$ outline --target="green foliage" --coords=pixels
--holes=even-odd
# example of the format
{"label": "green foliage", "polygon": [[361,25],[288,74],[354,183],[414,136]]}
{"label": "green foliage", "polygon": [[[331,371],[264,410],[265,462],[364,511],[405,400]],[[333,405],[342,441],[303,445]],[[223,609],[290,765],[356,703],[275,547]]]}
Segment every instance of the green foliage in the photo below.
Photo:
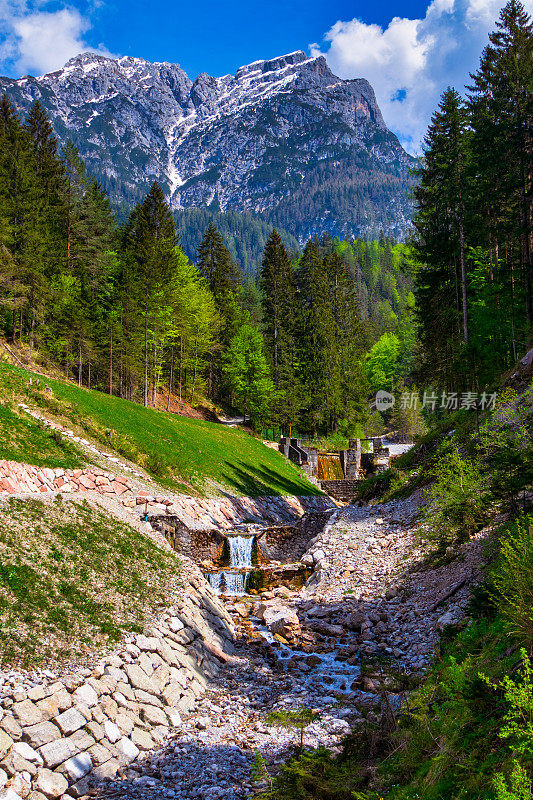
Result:
{"label": "green foliage", "polygon": [[23,499],[8,499],[0,509],[0,650],[3,664],[28,668],[45,665],[49,667],[86,656],[89,640],[93,651],[120,640],[126,631],[140,631],[157,605],[179,586],[180,564],[173,554],[158,547],[147,537],[88,504],[58,499],[53,502]]}
{"label": "green foliage", "polygon": [[398,359],[400,351],[400,342],[397,336],[391,333],[384,333],[370,350],[365,359],[365,369],[370,386],[375,393],[380,389],[391,391],[394,387],[394,380],[397,375],[398,363]]}
{"label": "green foliage", "polygon": [[0,458],[39,466],[58,467],[65,469],[82,467],[85,462],[83,455],[78,448],[64,437],[55,435],[51,430],[32,418],[15,412],[6,405],[0,405]]}
{"label": "green foliage", "polygon": [[531,420],[531,403],[533,399],[533,389],[529,388],[519,400],[515,391],[508,389],[499,394],[493,414],[491,413],[480,428],[480,452],[489,469],[491,492],[501,502],[504,509],[515,516],[520,510],[526,511],[528,506],[528,490],[533,481],[533,440]]}
{"label": "green foliage", "polygon": [[493,574],[493,596],[502,616],[507,620],[512,632],[531,647],[533,642],[533,516],[521,518],[511,526],[507,534],[503,539],[497,565]]}
{"label": "green foliage", "polygon": [[[318,494],[317,490],[298,469],[277,452],[263,445],[261,441],[237,429],[157,411],[123,399],[55,380],[46,380],[45,384],[51,387],[62,419],[75,427],[82,420],[89,418],[92,426],[89,435],[96,436],[101,432],[101,441],[111,448],[125,439],[130,445],[132,454],[138,453],[138,461],[143,465],[146,459],[155,453],[164,465],[168,465],[171,476],[165,483],[201,493],[222,488],[238,493],[255,496],[277,494]],[[0,386],[5,393],[12,387],[16,389],[18,397],[28,399],[29,392],[28,377],[37,378],[24,370],[0,364]],[[108,431],[114,431],[111,442]]]}
{"label": "green foliage", "polygon": [[530,800],[532,795],[532,786],[531,781],[525,769],[524,769],[516,759],[513,763],[508,783],[504,775],[496,775],[493,782],[495,793],[494,800]]}
{"label": "green foliage", "polygon": [[[60,152],[45,110],[36,102],[23,124],[5,97],[0,108],[0,322],[10,340],[26,342],[81,385],[156,407],[172,408],[172,397],[193,405],[206,396],[223,405],[231,403],[231,388],[224,379],[223,369],[229,344],[244,324],[262,332],[276,390],[269,405],[272,421],[285,430],[295,425],[307,433],[340,434],[346,439],[372,421],[368,419],[368,387],[364,367],[365,353],[383,333],[398,338],[395,372],[409,370],[416,347],[413,314],[413,282],[407,271],[411,249],[380,236],[379,241],[339,240],[327,235],[308,244],[302,255],[295,239],[254,218],[212,209],[196,209],[176,213],[192,255],[190,229],[194,228],[196,268],[185,256],[163,189],[155,181],[131,212],[119,230],[107,194],[89,174],[72,140]],[[256,261],[260,241],[264,248],[259,285],[252,280],[252,261]],[[266,417],[266,406],[253,412],[259,421]],[[279,162],[280,178],[286,181],[286,168]],[[238,262],[248,270],[246,282]]]}
{"label": "green foliage", "polygon": [[426,136],[424,157],[415,194],[417,212],[415,216],[416,296],[423,356],[420,372],[422,380],[453,390],[491,388],[505,370],[510,368],[528,340],[533,320],[531,284],[532,256],[531,243],[533,220],[529,183],[530,126],[533,80],[533,28],[530,17],[519,0],[510,0],[504,7],[480,59],[479,69],[473,76],[466,104],[451,87],[444,92]]}
{"label": "green foliage", "polygon": [[263,340],[258,330],[249,325],[243,325],[232,339],[224,356],[224,373],[231,391],[235,396],[239,406],[251,419],[254,426],[259,429],[263,426],[268,417],[270,405],[274,390],[274,385],[270,376],[270,371],[263,350]]}
{"label": "green foliage", "polygon": [[[533,758],[533,686],[530,660],[527,655],[526,651],[522,648],[520,652],[521,658],[521,667],[517,681],[506,675],[500,683],[492,687],[502,690],[508,708],[498,735],[502,740],[507,740],[514,756],[518,755],[531,766]],[[528,773],[520,762],[514,757],[511,768],[508,784],[503,774],[495,776],[493,782],[495,793],[495,800],[530,800],[532,791],[532,785]],[[492,686],[488,677],[481,675],[487,685]]]}
{"label": "green foliage", "polygon": [[253,782],[257,784],[262,784],[265,782],[269,783],[271,791],[273,787],[272,778],[270,774],[264,758],[259,750],[255,748],[254,753],[254,761],[251,770],[251,777]]}
{"label": "green foliage", "polygon": [[424,515],[425,526],[424,535],[429,534],[442,548],[457,541],[465,541],[487,522],[489,497],[487,481],[482,465],[476,458],[463,455],[453,440],[447,448],[442,448],[432,473],[434,480],[427,492],[430,500]]}
{"label": "green foliage", "polygon": [[424,435],[427,431],[427,425],[424,419],[417,387],[413,385],[408,389],[401,378],[396,385],[396,404],[391,419],[391,426],[401,440],[409,442]]}
{"label": "green foliage", "polygon": [[299,737],[298,746],[301,753],[303,750],[305,729],[314,721],[317,719],[317,712],[305,706],[293,709],[282,709],[268,714],[267,718],[267,722],[272,725],[294,730],[299,732]]}
{"label": "green foliage", "polygon": [[[190,259],[194,260],[207,226],[212,222],[221,234],[224,244],[234,261],[239,264],[244,274],[253,279],[256,275],[261,261],[262,254],[272,229],[270,225],[261,218],[248,213],[233,211],[220,212],[211,208],[190,208],[173,211],[184,251]],[[293,253],[299,252],[300,248],[297,240],[285,230],[280,230],[281,237],[286,247]]]}
{"label": "green foliage", "polygon": [[503,679],[501,686],[504,692],[504,698],[509,706],[504,718],[504,723],[499,733],[500,738],[508,740],[511,748],[514,752],[522,756],[533,757],[533,687],[530,661],[524,648],[520,650],[521,660],[521,669],[519,675],[520,682],[518,683],[507,675]]}

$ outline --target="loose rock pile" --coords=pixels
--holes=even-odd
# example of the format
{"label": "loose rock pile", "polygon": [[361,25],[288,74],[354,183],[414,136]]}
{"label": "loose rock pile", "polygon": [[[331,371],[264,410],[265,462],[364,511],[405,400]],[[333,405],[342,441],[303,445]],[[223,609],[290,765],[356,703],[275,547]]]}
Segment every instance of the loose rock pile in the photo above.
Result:
{"label": "loose rock pile", "polygon": [[426,668],[433,658],[439,632],[446,625],[455,624],[463,618],[471,587],[479,574],[484,562],[484,552],[488,531],[482,532],[450,557],[449,563],[432,569],[423,568],[422,562],[426,549],[420,538],[415,521],[421,498],[412,498],[372,507],[350,507],[336,512],[322,534],[313,541],[302,561],[315,564],[315,572],[302,595],[304,601],[299,607],[301,622],[316,631],[328,634],[328,626],[339,627],[350,636],[351,643],[365,656],[381,653],[394,659],[398,667],[407,671],[416,671]]}

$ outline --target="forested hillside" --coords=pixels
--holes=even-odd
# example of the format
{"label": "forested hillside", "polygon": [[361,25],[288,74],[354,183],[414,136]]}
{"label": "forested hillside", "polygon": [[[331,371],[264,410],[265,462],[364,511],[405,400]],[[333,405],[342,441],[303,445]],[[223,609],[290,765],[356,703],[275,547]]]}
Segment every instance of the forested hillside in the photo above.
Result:
{"label": "forested hillside", "polygon": [[[183,209],[173,211],[177,229],[183,249],[188,258],[194,262],[205,231],[209,223],[213,223],[222,236],[225,245],[234,260],[241,268],[246,277],[255,278],[259,269],[264,248],[273,226],[259,216],[231,211],[222,212],[211,208]],[[285,230],[278,229],[283,241],[289,252],[296,254],[301,249],[297,240]]]}
{"label": "forested hillside", "polygon": [[533,112],[531,26],[528,16],[518,2],[508,3],[482,56],[465,99],[449,87],[434,114],[425,141],[425,158],[415,195],[417,203],[415,249],[419,264],[417,300],[424,359],[420,375],[425,381],[446,389],[477,389],[493,385],[529,343],[532,321],[531,287],[533,268],[532,116]]}
{"label": "forested hillside", "polygon": [[[208,211],[183,212],[178,227],[161,188],[156,184],[119,226],[107,195],[88,172],[72,142],[60,150],[45,111],[37,101],[23,122],[4,96],[0,108],[0,266],[2,323],[4,335],[13,342],[24,341],[81,385],[149,405],[168,404],[171,395],[192,405],[206,399],[242,410],[258,428],[267,425],[295,426],[306,432],[354,431],[368,420],[368,395],[366,353],[385,334],[388,363],[381,380],[388,386],[414,353],[412,281],[408,275],[409,248],[384,238],[371,242],[334,240],[328,235],[310,241],[302,253],[294,240],[251,218]],[[256,281],[241,268],[244,262],[250,270],[262,246],[260,274]],[[234,252],[226,246],[214,219],[230,239]],[[183,251],[188,246],[195,264]],[[234,242],[240,242],[236,259]]]}

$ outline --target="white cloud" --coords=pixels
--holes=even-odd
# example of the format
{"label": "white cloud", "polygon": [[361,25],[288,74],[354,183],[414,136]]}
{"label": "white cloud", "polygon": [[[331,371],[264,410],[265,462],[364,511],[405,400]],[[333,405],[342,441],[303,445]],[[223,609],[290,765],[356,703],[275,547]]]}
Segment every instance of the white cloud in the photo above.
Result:
{"label": "white cloud", "polygon": [[[469,73],[476,69],[489,33],[493,28],[504,0],[432,0],[423,19],[393,18],[385,29],[375,24],[368,24],[356,19],[349,21],[338,21],[325,36],[322,48],[315,44],[309,46],[313,55],[323,52],[333,72],[344,78],[365,77],[372,84],[385,119],[390,128],[398,134],[405,147],[412,152],[420,152],[422,141],[432,113],[443,90],[450,84],[461,92],[469,81]],[[533,0],[525,0],[524,5],[529,12],[533,11]]]}
{"label": "white cloud", "polygon": [[26,73],[41,74],[60,68],[72,57],[82,52],[91,51],[111,55],[102,45],[97,48],[90,47],[83,36],[91,29],[91,21],[74,8],[67,7],[54,11],[46,11],[42,0],[37,0],[30,5],[24,0],[0,0],[0,67],[16,77]]}

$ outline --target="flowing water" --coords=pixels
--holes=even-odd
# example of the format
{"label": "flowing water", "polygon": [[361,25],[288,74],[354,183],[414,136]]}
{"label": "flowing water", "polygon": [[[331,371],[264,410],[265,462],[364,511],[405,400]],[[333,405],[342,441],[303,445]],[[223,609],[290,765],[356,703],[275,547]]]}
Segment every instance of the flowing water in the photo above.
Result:
{"label": "flowing water", "polygon": [[215,593],[230,596],[243,596],[246,592],[250,572],[253,568],[252,558],[255,536],[237,534],[227,536],[229,551],[229,564],[227,569],[217,573],[207,573],[205,576]]}
{"label": "flowing water", "polygon": [[277,661],[288,672],[295,668],[291,665],[291,660],[296,657],[304,661],[311,656],[316,657],[318,662],[300,669],[302,685],[309,689],[326,686],[329,692],[344,694],[352,692],[352,684],[361,674],[361,668],[359,663],[353,665],[338,659],[336,649],[326,653],[318,651],[310,653],[301,651],[279,643],[275,639],[272,633],[259,620],[250,619],[264,640],[276,647],[275,653]]}
{"label": "flowing water", "polygon": [[228,539],[230,555],[230,567],[235,569],[246,568],[252,568],[252,555],[255,536],[231,535]]}
{"label": "flowing water", "polygon": [[318,453],[318,480],[344,480],[344,474],[339,454],[323,453]]}

